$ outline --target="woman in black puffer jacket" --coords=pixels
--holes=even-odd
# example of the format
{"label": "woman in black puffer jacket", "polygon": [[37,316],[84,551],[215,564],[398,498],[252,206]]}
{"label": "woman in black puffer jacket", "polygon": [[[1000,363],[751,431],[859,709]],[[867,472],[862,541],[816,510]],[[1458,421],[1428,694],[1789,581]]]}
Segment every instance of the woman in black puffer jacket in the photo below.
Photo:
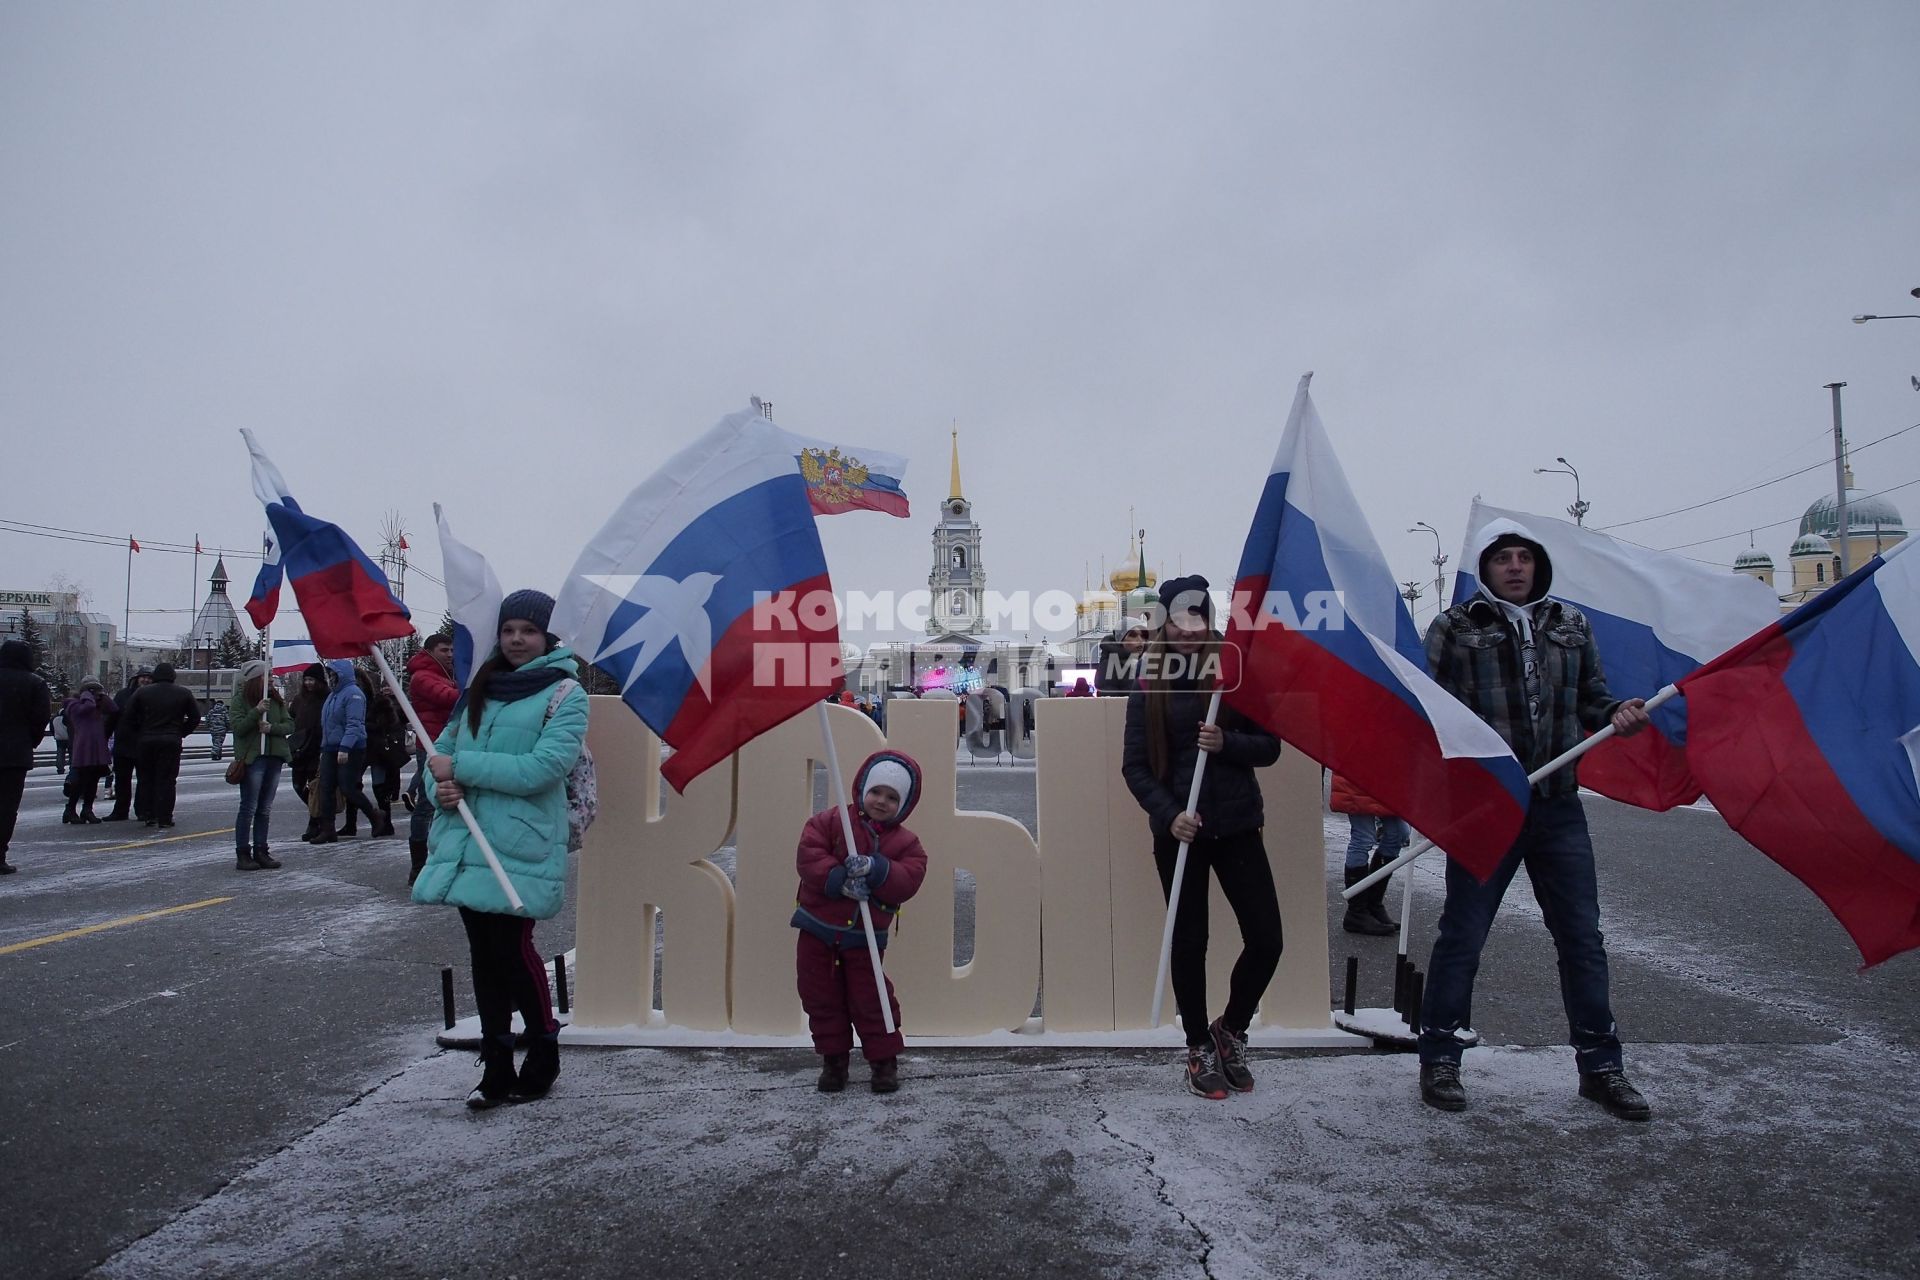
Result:
{"label": "woman in black puffer jacket", "polygon": [[[1273,764],[1279,757],[1280,741],[1237,713],[1224,709],[1213,726],[1203,723],[1216,678],[1202,658],[1219,650],[1206,578],[1195,576],[1170,580],[1160,586],[1166,616],[1145,654],[1140,690],[1129,695],[1123,761],[1123,778],[1146,813],[1163,890],[1170,896],[1179,843],[1191,841],[1172,938],[1171,979],[1188,1046],[1187,1088],[1213,1100],[1254,1088],[1246,1054],[1246,1032],[1278,964],[1282,947],[1281,915],[1262,837],[1265,810],[1255,769]],[[1232,970],[1228,1000],[1220,1018],[1208,1021],[1206,975],[1209,870],[1217,878],[1239,925],[1245,945]],[[1192,777],[1202,751],[1210,755],[1195,812],[1185,812]]]}

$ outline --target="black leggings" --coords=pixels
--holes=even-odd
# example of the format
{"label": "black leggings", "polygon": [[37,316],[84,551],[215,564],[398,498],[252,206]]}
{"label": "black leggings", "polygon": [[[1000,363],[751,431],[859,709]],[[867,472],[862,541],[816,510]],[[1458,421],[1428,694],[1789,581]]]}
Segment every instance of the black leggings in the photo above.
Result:
{"label": "black leggings", "polygon": [[[1192,1047],[1207,1043],[1210,1020],[1207,1013],[1206,958],[1209,937],[1207,872],[1211,869],[1235,915],[1245,944],[1231,972],[1228,1000],[1222,1017],[1229,1028],[1242,1033],[1249,1026],[1282,955],[1282,924],[1276,890],[1259,829],[1220,839],[1199,838],[1190,848],[1172,939],[1170,977],[1187,1042]],[[1170,896],[1178,843],[1171,835],[1156,834],[1153,851],[1164,893]]]}
{"label": "black leggings", "polygon": [[531,941],[534,922],[529,918],[496,913],[479,912],[463,906],[458,909],[469,940],[474,991],[483,1036],[496,1036],[511,1033],[511,1013],[518,1008],[529,1034],[555,1033],[559,1025],[553,1014],[545,964]]}

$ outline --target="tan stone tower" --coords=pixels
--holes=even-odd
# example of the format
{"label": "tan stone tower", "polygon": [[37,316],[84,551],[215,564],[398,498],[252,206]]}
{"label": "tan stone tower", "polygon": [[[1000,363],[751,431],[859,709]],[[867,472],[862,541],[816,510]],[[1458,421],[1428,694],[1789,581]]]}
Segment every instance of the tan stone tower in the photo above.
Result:
{"label": "tan stone tower", "polygon": [[939,522],[933,531],[933,563],[928,583],[932,604],[926,629],[933,637],[946,634],[980,635],[986,630],[984,612],[985,573],[981,561],[981,534],[979,525],[971,518],[971,503],[963,496],[958,455],[957,429],[953,431],[950,492],[941,505]]}

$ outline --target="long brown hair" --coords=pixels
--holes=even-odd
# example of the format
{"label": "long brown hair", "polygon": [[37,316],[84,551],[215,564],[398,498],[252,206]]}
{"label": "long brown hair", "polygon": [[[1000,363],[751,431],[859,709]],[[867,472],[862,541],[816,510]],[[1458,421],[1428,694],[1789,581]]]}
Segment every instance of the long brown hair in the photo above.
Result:
{"label": "long brown hair", "polygon": [[[256,676],[246,681],[242,686],[241,695],[243,701],[250,706],[255,705],[261,700],[262,695],[261,684],[266,681],[266,676]],[[267,683],[266,694],[274,703],[285,706],[279,689]]]}
{"label": "long brown hair", "polygon": [[[1147,647],[1142,652],[1140,687],[1145,696],[1146,731],[1148,762],[1155,777],[1164,782],[1171,776],[1172,735],[1168,719],[1168,696],[1176,687],[1167,675],[1168,655],[1176,652],[1166,638],[1164,623],[1151,633]],[[1217,648],[1223,640],[1221,633],[1210,624],[1201,653]]]}

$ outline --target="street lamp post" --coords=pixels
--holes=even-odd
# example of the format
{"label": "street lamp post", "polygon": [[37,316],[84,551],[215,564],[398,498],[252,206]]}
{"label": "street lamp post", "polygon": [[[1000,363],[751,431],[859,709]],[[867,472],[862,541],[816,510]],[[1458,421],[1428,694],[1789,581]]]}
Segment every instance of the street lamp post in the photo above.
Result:
{"label": "street lamp post", "polygon": [[1445,599],[1443,576],[1443,570],[1448,558],[1443,552],[1441,535],[1435,528],[1426,522],[1420,521],[1406,532],[1412,533],[1422,529],[1430,533],[1436,538],[1436,553],[1431,562],[1435,568],[1435,588],[1437,605]]}
{"label": "street lamp post", "polygon": [[1559,474],[1569,474],[1574,478],[1576,487],[1576,498],[1574,503],[1567,508],[1568,513],[1574,517],[1577,525],[1583,525],[1586,512],[1590,509],[1590,505],[1580,497],[1580,483],[1578,471],[1563,457],[1555,457],[1562,466],[1554,468],[1534,468],[1534,474],[1554,473]]}

